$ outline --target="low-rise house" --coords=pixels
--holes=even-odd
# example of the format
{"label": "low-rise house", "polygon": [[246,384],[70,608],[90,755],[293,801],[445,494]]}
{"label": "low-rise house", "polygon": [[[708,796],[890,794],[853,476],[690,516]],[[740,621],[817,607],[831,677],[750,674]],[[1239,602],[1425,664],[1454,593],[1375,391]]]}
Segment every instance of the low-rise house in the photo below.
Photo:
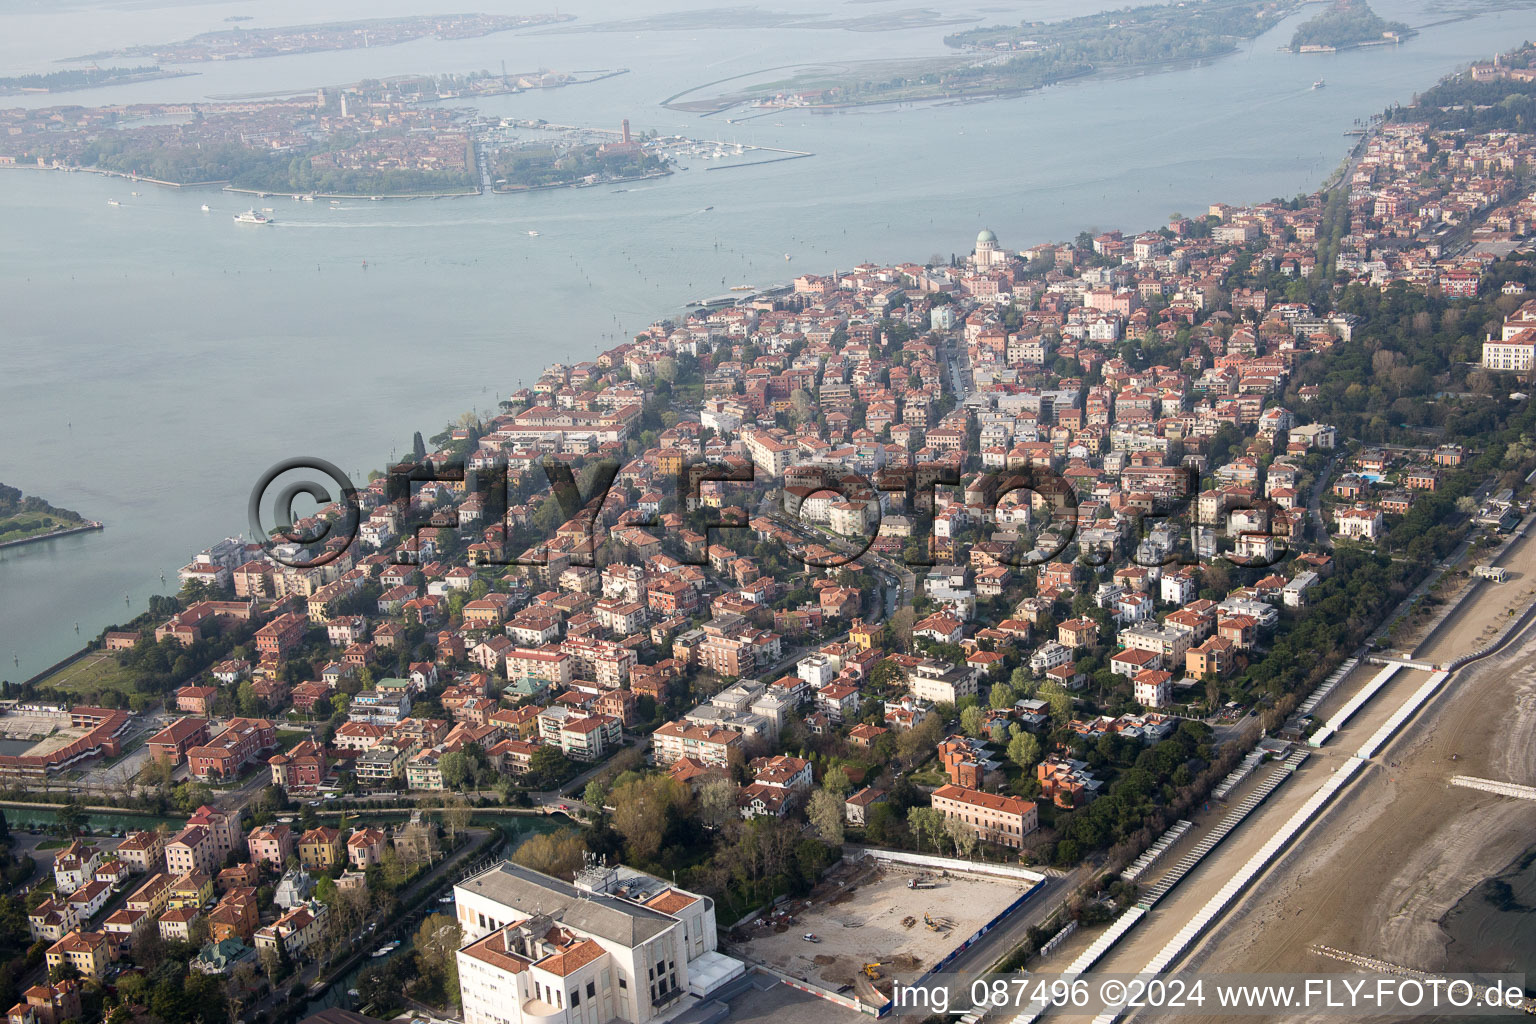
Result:
{"label": "low-rise house", "polygon": [[66,1021],[83,1019],[79,983],[71,979],[62,979],[55,983],[42,983],[29,987],[22,995],[22,999],[7,1012],[7,1024],[62,1024]]}
{"label": "low-rise house", "polygon": [[94,846],[73,839],[68,845],[58,851],[54,858],[53,869],[56,894],[67,895],[94,878],[94,874],[102,859],[103,853]]}
{"label": "low-rise house", "polygon": [[79,924],[78,908],[66,898],[47,898],[28,914],[29,932],[33,940],[44,940],[54,943],[76,928]]}
{"label": "low-rise house", "polygon": [[381,861],[386,847],[386,835],[381,829],[369,827],[355,830],[346,841],[349,863],[360,871]]}
{"label": "low-rise house", "polygon": [[257,951],[236,936],[208,942],[190,963],[190,969],[202,974],[220,976],[230,974],[237,968],[247,964],[254,964],[257,959]]}
{"label": "low-rise house", "polygon": [[263,949],[276,951],[280,944],[286,949],[288,956],[297,961],[305,958],[305,953],[320,937],[323,932],[323,922],[327,911],[325,905],[316,901],[310,901],[287,911],[273,923],[257,930],[254,937],[254,944],[259,954]]}
{"label": "low-rise house", "polygon": [[303,904],[310,899],[315,887],[315,880],[303,869],[291,868],[280,880],[274,891],[273,901],[279,908],[290,909]]}
{"label": "low-rise house", "polygon": [[870,809],[876,804],[885,801],[888,795],[884,790],[874,787],[865,787],[847,797],[844,803],[844,815],[848,824],[861,827],[867,823]]}

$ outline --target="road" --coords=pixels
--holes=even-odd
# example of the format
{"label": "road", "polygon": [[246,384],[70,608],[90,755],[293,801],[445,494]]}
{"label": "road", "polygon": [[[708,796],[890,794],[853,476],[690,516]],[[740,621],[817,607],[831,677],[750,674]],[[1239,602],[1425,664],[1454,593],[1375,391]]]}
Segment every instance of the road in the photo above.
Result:
{"label": "road", "polygon": [[1340,456],[1334,456],[1316,479],[1312,488],[1308,505],[1312,519],[1317,528],[1319,541],[1327,550],[1332,551],[1334,547],[1331,531],[1321,509],[1321,498],[1328,485],[1334,468]]}
{"label": "road", "polygon": [[[471,828],[465,831],[472,838],[398,894],[398,904],[405,907],[424,892],[433,892],[457,881],[460,876],[458,872],[469,863],[491,833],[489,829]],[[396,939],[404,940],[409,938],[408,930],[415,926],[418,918],[437,909],[434,904],[428,903],[407,917],[396,917],[376,929],[365,932],[352,940],[347,957],[358,956],[364,951],[364,946]],[[321,992],[311,990],[317,979],[321,964],[311,960],[252,1007],[244,1008],[249,1015],[263,1013],[286,998],[296,985],[303,985],[306,1000],[317,998]],[[353,966],[342,960],[337,968],[335,981]],[[327,966],[338,963],[333,959]]]}

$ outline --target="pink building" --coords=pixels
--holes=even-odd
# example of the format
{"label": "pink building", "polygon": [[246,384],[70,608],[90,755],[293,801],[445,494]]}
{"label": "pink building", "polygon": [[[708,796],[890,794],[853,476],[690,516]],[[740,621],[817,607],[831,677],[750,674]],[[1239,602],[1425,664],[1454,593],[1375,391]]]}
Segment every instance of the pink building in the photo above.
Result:
{"label": "pink building", "polygon": [[251,862],[258,864],[264,864],[270,867],[276,872],[282,872],[295,852],[295,840],[291,829],[285,824],[278,823],[270,826],[258,826],[250,831],[247,841]]}

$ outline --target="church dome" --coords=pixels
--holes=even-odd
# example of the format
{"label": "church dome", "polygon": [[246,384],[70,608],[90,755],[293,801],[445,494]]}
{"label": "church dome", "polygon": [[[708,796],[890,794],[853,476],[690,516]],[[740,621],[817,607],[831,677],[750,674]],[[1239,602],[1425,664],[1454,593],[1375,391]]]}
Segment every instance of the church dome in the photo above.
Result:
{"label": "church dome", "polygon": [[976,243],[978,247],[995,245],[997,241],[995,234],[989,229],[983,229],[977,234]]}

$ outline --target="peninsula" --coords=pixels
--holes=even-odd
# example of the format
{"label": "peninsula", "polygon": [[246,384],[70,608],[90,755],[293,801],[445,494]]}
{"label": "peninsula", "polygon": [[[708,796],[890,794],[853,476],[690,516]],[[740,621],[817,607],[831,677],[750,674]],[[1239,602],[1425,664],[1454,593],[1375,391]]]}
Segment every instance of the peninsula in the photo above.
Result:
{"label": "peninsula", "polygon": [[1112,71],[1148,68],[1216,57],[1232,52],[1240,42],[1255,38],[1298,9],[1296,0],[1212,0],[1198,4],[1154,4],[1078,17],[1056,22],[1027,21],[1020,24],[970,29],[944,38],[947,46],[967,52],[965,57],[911,59],[832,73],[810,69],[790,79],[706,99],[688,100],[674,96],[668,106],[692,110],[720,110],[746,101],[762,107],[830,107],[995,97],[1016,94],[1072,78]]}
{"label": "peninsula", "polygon": [[19,489],[0,483],[0,547],[40,540],[85,529],[100,528],[101,524],[86,519],[76,512],[56,507],[39,497],[24,494]]}
{"label": "peninsula", "polygon": [[430,37],[442,40],[467,39],[539,25],[548,25],[574,19],[571,14],[505,15],[472,13],[464,14],[425,15],[255,29],[235,28],[205,33],[178,42],[140,45],[69,58],[65,62],[83,62],[128,57],[144,57],[175,64],[280,56],[329,51],[390,46]]}
{"label": "peninsula", "polygon": [[134,67],[93,67],[0,78],[0,96],[33,93],[52,93],[120,85],[187,76],[196,73],[167,70],[157,65]]}

